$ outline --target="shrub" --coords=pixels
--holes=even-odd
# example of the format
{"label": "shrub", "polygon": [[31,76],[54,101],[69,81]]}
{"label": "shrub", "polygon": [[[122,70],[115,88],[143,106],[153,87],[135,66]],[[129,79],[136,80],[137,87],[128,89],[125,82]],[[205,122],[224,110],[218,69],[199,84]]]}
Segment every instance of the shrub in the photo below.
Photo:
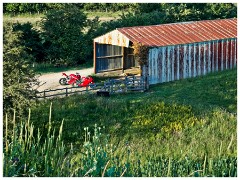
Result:
{"label": "shrub", "polygon": [[20,39],[21,35],[17,32],[13,32],[13,27],[11,23],[4,23],[3,32],[3,78],[3,106],[4,114],[9,112],[15,109],[21,114],[23,113],[24,109],[33,103],[29,100],[35,95],[35,91],[32,87],[37,84],[37,80],[33,71],[30,66],[29,62],[34,58],[25,51],[23,46],[21,46]]}

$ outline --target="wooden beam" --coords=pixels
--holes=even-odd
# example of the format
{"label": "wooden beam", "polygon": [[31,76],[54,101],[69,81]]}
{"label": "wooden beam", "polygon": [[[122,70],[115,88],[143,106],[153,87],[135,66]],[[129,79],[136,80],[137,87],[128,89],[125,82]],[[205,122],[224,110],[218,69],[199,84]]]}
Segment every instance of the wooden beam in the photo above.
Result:
{"label": "wooden beam", "polygon": [[122,68],[114,68],[116,69],[112,69],[102,70],[98,72],[100,73],[113,71],[122,70]]}
{"label": "wooden beam", "polygon": [[124,64],[125,61],[124,56],[124,46],[122,46],[122,73],[124,73],[125,66],[125,62]]}
{"label": "wooden beam", "polygon": [[94,74],[96,74],[96,42],[93,41],[93,47],[94,45],[93,49],[94,47],[93,52],[93,60],[94,70]]}
{"label": "wooden beam", "polygon": [[109,58],[122,57],[124,55],[113,55],[109,56],[102,56],[96,57],[97,59],[104,58]]}

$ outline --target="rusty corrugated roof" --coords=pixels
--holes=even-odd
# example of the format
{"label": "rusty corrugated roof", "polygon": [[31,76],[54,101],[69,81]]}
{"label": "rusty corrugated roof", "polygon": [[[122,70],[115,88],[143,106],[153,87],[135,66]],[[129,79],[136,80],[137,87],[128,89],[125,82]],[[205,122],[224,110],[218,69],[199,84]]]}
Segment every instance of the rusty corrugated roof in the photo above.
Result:
{"label": "rusty corrugated roof", "polygon": [[130,41],[135,42],[139,42],[145,45],[150,46],[164,46],[180,44],[184,44],[222,39],[235,38],[237,37],[237,18],[231,19],[207,20],[191,22],[176,23],[159,25],[147,26],[130,27],[120,28],[117,29],[120,33],[126,36]]}

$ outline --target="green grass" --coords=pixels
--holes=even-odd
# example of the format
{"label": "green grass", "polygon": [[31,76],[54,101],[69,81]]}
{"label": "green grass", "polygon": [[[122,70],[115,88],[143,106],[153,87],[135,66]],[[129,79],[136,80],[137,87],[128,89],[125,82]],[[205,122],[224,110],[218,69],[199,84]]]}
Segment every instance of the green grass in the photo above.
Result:
{"label": "green grass", "polygon": [[[25,14],[19,14],[14,16],[9,14],[4,14],[3,17],[3,21],[8,21],[14,23],[18,22],[21,23],[25,23],[29,22],[35,26],[33,27],[38,27],[38,22],[40,22],[42,17],[46,16],[43,14],[31,14],[27,13]],[[109,21],[114,19],[119,18],[119,17],[122,13],[121,11],[113,12],[94,12],[86,11],[85,14],[86,14],[88,19],[91,19],[96,17],[97,15],[100,19],[100,21]]]}
{"label": "green grass", "polygon": [[33,15],[27,14],[23,14],[14,16],[10,15],[8,15],[4,14],[3,17],[3,22],[8,22],[15,23],[19,22],[21,24],[28,23],[28,22],[32,24],[34,28],[39,29],[39,23],[41,20],[41,18],[45,15],[41,14],[31,14]]}
{"label": "green grass", "polygon": [[[94,94],[84,95],[76,95],[65,98],[40,101],[36,106],[32,108],[32,114],[31,119],[34,125],[42,132],[47,132],[49,123],[49,107],[52,101],[51,124],[54,128],[59,128],[64,118],[64,124],[62,134],[63,141],[68,148],[73,144],[74,158],[79,159],[75,162],[85,162],[87,168],[78,174],[75,176],[83,176],[88,172],[86,169],[96,169],[88,173],[89,176],[101,176],[102,172],[106,176],[150,176],[237,176],[236,171],[237,145],[237,69],[210,74],[206,76],[155,85],[151,86],[149,91],[144,93],[133,93],[114,95],[108,98],[98,97]],[[95,124],[101,128],[101,134],[108,135],[108,141],[102,140],[95,146],[92,144],[82,149],[83,145],[86,140],[86,127],[89,127],[87,135],[94,139],[95,129]],[[89,158],[82,161],[85,157],[81,152],[95,152],[89,154]],[[43,138],[48,136],[44,133]],[[86,167],[83,164],[79,167]],[[106,171],[102,170],[106,167]]]}
{"label": "green grass", "polygon": [[[151,154],[141,153],[138,148],[134,150],[132,144],[127,144],[122,148],[120,153],[116,153],[119,146],[109,144],[108,137],[101,133],[101,128],[95,125],[92,135],[89,128],[84,128],[84,138],[82,146],[75,148],[71,145],[71,149],[67,150],[62,139],[63,121],[57,134],[52,127],[52,105],[50,105],[49,119],[45,139],[41,136],[45,133],[38,130],[36,135],[34,135],[35,128],[32,123],[30,125],[30,112],[27,120],[20,123],[20,127],[15,121],[14,117],[12,130],[8,128],[8,119],[6,116],[6,121],[4,143],[3,173],[4,177],[10,176],[33,177],[39,176],[40,177],[80,177],[84,176],[91,177],[99,177],[103,176],[108,177],[176,177],[180,176],[183,177],[215,176],[220,177],[237,177],[237,158],[233,156],[223,154],[224,148],[222,143],[216,147],[219,151],[215,158],[208,153],[203,154],[203,158],[199,156],[195,158],[191,156],[195,152],[186,152],[181,158],[172,156],[174,154],[166,155],[158,155],[160,148],[155,153]],[[228,152],[231,147],[231,141],[227,148]],[[217,128],[210,125],[209,127],[214,130]],[[192,127],[194,134],[196,134],[196,129]]]}
{"label": "green grass", "polygon": [[61,65],[63,66],[57,66],[59,67],[52,65],[54,64],[36,64],[34,65],[33,70],[37,73],[44,74],[51,73],[62,72],[72,70],[78,70],[87,68],[91,68],[92,67],[92,63],[91,61],[87,61],[89,62],[84,64],[73,66],[67,66]]}
{"label": "green grass", "polygon": [[[132,141],[132,143],[140,141],[151,143],[155,142],[157,137],[164,140],[183,134],[187,129],[197,126],[202,127],[204,132],[213,119],[217,124],[219,119],[224,119],[223,123],[227,128],[229,122],[233,123],[231,129],[226,129],[224,133],[228,132],[227,138],[231,138],[232,134],[236,133],[233,128],[237,129],[235,126],[237,103],[236,70],[230,70],[211,74],[207,76],[156,85],[151,86],[149,91],[145,93],[134,93],[114,95],[109,98],[102,98],[95,95],[76,96],[60,99],[51,100],[53,103],[53,117],[56,124],[60,124],[64,117],[66,123],[64,136],[68,142],[78,143],[79,139],[83,131],[83,127],[90,127],[96,124],[106,127],[106,133],[109,133],[116,142],[120,144],[120,140],[125,141]],[[50,103],[50,99],[39,104],[34,110],[37,118],[35,121],[39,122],[38,118],[45,119],[48,115],[48,111],[45,107]],[[45,124],[41,120],[40,124]]]}
{"label": "green grass", "polygon": [[108,12],[94,12],[86,11],[85,13],[87,16],[87,18],[93,18],[97,16],[104,19],[105,17],[106,19],[111,18],[109,19],[119,18],[120,14],[121,16],[123,12],[122,11],[110,12],[112,11]]}

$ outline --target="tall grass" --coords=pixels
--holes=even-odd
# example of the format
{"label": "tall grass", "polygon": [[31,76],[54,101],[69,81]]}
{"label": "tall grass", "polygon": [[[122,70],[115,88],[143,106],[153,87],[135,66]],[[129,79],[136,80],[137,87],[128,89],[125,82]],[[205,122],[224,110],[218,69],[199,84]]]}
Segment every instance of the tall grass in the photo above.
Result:
{"label": "tall grass", "polygon": [[29,116],[27,120],[22,122],[18,124],[15,123],[15,115],[13,121],[13,129],[9,130],[8,127],[8,119],[6,115],[6,119],[5,146],[4,151],[4,176],[64,176],[69,175],[67,171],[60,171],[69,161],[68,155],[66,153],[65,147],[62,141],[62,133],[63,121],[60,127],[58,135],[57,136],[54,129],[52,129],[51,122],[51,114],[49,117],[49,124],[48,128],[47,137],[43,141],[41,138],[43,132],[40,132],[38,128],[36,133],[33,123],[30,123],[31,112],[29,109]]}
{"label": "tall grass", "polygon": [[[26,177],[32,176],[47,177],[99,177],[103,176],[110,177],[177,177],[182,176],[186,177],[193,176],[197,177],[202,176],[232,177],[237,177],[237,158],[229,156],[222,156],[221,152],[222,144],[219,148],[219,156],[214,158],[205,153],[203,157],[194,158],[191,154],[185,154],[184,158],[176,158],[168,156],[153,154],[145,156],[146,161],[141,157],[145,155],[135,151],[128,143],[119,151],[122,153],[117,153],[117,145],[110,144],[107,136],[101,133],[101,128],[96,125],[92,134],[88,127],[84,127],[84,142],[80,149],[72,146],[67,149],[62,140],[63,120],[59,130],[58,136],[56,135],[55,130],[52,126],[51,106],[50,108],[49,121],[48,126],[47,137],[42,141],[42,133],[38,130],[36,135],[34,132],[35,130],[33,125],[30,121],[30,110],[29,117],[26,122],[21,122],[20,125],[14,123],[13,130],[10,135],[7,126],[8,119],[6,116],[6,125],[4,155],[3,161],[5,177],[19,176]],[[229,143],[228,150],[230,145]]]}

